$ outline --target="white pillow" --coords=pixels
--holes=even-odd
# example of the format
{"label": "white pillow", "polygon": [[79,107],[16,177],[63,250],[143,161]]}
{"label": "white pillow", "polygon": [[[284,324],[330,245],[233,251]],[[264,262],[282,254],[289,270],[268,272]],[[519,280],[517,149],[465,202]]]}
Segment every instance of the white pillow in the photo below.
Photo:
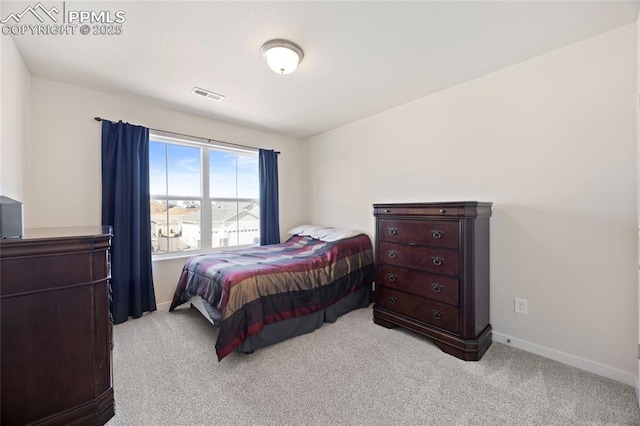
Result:
{"label": "white pillow", "polygon": [[315,225],[311,225],[305,224],[307,225],[302,225],[295,227],[287,232],[289,233],[287,234],[295,235],[310,236],[314,233],[320,230],[326,228],[324,227]]}
{"label": "white pillow", "polygon": [[310,235],[311,237],[327,242],[332,242],[353,237],[362,234],[362,232],[350,229],[324,228]]}
{"label": "white pillow", "polygon": [[333,232],[337,230],[335,228],[325,227],[319,227],[319,228],[310,233],[309,235],[313,238],[321,240],[324,240],[325,237],[331,235],[332,231]]}

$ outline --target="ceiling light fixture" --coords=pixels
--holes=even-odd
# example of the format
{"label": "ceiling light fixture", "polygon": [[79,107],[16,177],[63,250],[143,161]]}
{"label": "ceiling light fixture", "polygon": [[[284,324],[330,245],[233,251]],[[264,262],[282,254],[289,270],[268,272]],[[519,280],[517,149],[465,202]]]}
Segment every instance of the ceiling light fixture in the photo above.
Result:
{"label": "ceiling light fixture", "polygon": [[262,47],[261,52],[264,59],[273,71],[280,74],[288,74],[294,71],[299,63],[303,60],[304,54],[301,48],[295,44],[289,41],[280,39],[276,39],[266,42]]}

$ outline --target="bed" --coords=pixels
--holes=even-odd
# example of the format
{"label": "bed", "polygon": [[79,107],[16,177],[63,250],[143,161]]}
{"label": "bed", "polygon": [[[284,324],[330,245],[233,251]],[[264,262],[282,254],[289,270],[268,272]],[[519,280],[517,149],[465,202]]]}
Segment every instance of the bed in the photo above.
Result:
{"label": "bed", "polygon": [[293,236],[281,244],[215,252],[191,257],[184,266],[169,311],[189,301],[212,323],[220,327],[215,347],[219,361],[233,351],[250,353],[257,349],[302,334],[312,332],[326,322],[334,322],[341,315],[355,309],[368,306],[371,302],[374,272],[371,240],[367,235],[350,232],[332,233],[328,231],[320,232],[313,227],[289,231]]}

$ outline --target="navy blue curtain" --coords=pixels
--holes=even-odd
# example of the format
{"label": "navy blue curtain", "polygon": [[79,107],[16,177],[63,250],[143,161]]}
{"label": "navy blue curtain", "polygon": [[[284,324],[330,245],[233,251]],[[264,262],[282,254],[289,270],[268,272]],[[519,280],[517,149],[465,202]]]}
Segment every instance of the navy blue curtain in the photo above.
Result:
{"label": "navy blue curtain", "polygon": [[153,284],[151,256],[150,203],[149,174],[149,129],[121,122],[115,123],[103,119],[102,124],[102,224],[113,226],[113,236],[111,256],[112,262],[112,315],[115,324],[127,321],[130,316],[137,318],[148,312],[157,310]]}
{"label": "navy blue curtain", "polygon": [[272,150],[267,150],[259,149],[259,156],[260,204],[260,245],[280,244],[279,213],[278,178],[278,165],[277,161],[278,153]]}

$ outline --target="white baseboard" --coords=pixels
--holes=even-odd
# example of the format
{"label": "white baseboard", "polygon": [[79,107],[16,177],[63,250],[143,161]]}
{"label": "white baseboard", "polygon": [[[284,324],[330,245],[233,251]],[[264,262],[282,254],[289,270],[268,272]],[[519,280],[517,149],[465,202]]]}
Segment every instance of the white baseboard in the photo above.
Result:
{"label": "white baseboard", "polygon": [[634,387],[638,391],[638,382],[633,374],[626,372],[601,364],[559,351],[493,331],[492,335],[495,342],[501,343],[538,355],[605,377],[615,380]]}
{"label": "white baseboard", "polygon": [[165,302],[161,303],[157,303],[156,306],[158,311],[161,311],[168,312],[171,304],[171,302]]}

